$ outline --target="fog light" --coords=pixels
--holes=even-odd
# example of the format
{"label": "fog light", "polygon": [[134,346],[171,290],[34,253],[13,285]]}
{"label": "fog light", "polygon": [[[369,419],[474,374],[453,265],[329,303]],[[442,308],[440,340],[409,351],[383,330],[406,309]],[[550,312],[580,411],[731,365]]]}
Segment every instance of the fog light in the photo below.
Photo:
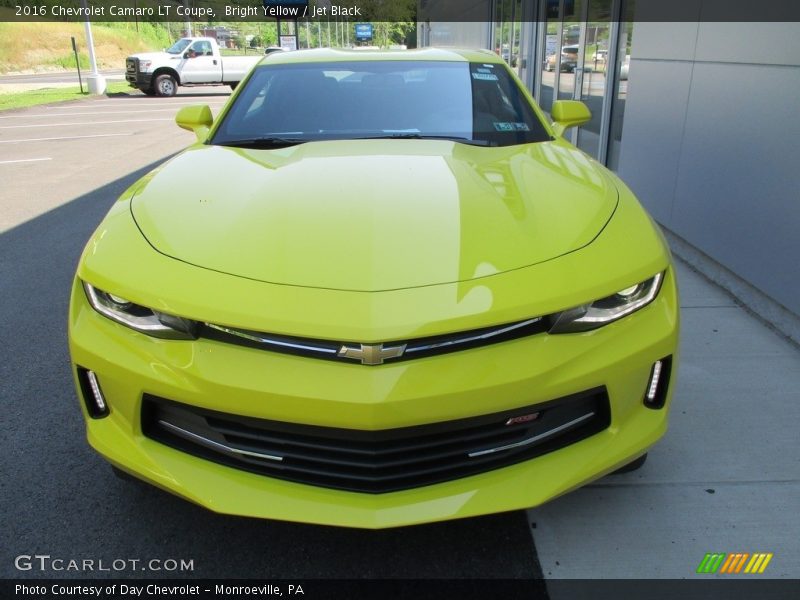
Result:
{"label": "fog light", "polygon": [[666,357],[655,362],[652,366],[644,399],[644,404],[649,408],[658,409],[663,407],[666,401],[666,396],[668,387],[671,368],[671,357]]}
{"label": "fog light", "polygon": [[[662,361],[656,361],[652,367],[652,371],[650,383],[647,394],[647,399],[650,404],[655,401],[658,384],[659,382],[663,364]],[[90,371],[90,376],[93,375]]]}
{"label": "fog light", "polygon": [[101,418],[109,415],[109,409],[102,392],[96,374],[92,371],[78,367],[78,377],[84,402],[91,417],[94,418]]}

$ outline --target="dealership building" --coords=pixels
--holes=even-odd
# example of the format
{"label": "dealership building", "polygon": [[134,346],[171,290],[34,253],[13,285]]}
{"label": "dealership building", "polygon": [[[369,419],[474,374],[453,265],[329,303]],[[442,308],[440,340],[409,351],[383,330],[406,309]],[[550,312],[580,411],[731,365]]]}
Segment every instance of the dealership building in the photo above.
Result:
{"label": "dealership building", "polygon": [[674,252],[727,290],[758,315],[800,343],[800,45],[800,22],[776,20],[754,22],[727,15],[721,0],[698,0],[685,4],[685,11],[665,13],[663,0],[458,0],[458,21],[446,0],[419,0],[418,37],[419,46],[483,47],[499,53],[513,68],[546,113],[555,100],[583,100],[592,111],[591,122],[566,134],[575,145],[620,175],[666,232]]}

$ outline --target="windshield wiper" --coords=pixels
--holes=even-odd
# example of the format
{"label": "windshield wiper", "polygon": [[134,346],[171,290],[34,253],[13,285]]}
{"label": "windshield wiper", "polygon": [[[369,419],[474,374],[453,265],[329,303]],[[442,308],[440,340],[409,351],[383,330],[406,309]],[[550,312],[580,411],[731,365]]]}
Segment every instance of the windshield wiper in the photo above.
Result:
{"label": "windshield wiper", "polygon": [[305,143],[311,140],[297,138],[269,136],[237,140],[224,141],[216,143],[215,145],[246,148],[280,148],[289,147]]}
{"label": "windshield wiper", "polygon": [[352,139],[405,139],[436,140],[445,140],[472,145],[483,146],[487,146],[492,145],[487,140],[479,140],[457,136],[439,135],[433,135],[411,132],[395,132],[382,135],[358,137]]}

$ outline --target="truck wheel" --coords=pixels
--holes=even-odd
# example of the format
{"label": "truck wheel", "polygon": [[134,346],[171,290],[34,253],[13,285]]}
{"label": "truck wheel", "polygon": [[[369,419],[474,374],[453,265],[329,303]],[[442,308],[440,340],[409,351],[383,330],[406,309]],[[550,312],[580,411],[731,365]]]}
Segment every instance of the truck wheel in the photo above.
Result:
{"label": "truck wheel", "polygon": [[155,78],[154,86],[155,92],[158,96],[165,97],[170,97],[176,94],[178,85],[173,76],[169,74],[162,74]]}
{"label": "truck wheel", "polygon": [[156,93],[155,89],[151,86],[152,87],[139,87],[138,89],[143,93],[146,95],[150,96],[154,96]]}
{"label": "truck wheel", "polygon": [[235,91],[238,85],[238,82],[233,82],[235,83],[230,83],[229,85],[232,91]]}

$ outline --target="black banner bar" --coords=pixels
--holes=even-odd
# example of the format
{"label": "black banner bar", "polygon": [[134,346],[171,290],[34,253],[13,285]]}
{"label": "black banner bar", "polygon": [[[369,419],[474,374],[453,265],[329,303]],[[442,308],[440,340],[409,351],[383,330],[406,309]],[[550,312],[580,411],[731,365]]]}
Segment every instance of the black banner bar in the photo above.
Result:
{"label": "black banner bar", "polygon": [[[82,21],[86,19],[97,22],[123,21],[182,22],[188,19],[198,22],[254,22],[278,19],[302,19],[311,23],[335,21],[368,22],[485,22],[492,18],[490,0],[197,0],[145,0],[13,0],[0,0],[0,21]],[[763,2],[747,0],[628,0],[633,21],[668,22],[800,22],[800,0],[770,0]],[[551,0],[542,0],[544,9],[540,14],[552,14]],[[565,21],[576,21],[579,16],[575,10],[565,16]]]}
{"label": "black banner bar", "polygon": [[34,579],[5,579],[0,586],[0,598],[30,598],[59,600],[91,598],[106,600],[120,598],[139,598],[167,600],[191,598],[202,600],[240,598],[272,598],[314,600],[390,600],[394,599],[423,600],[431,599],[444,600],[500,599],[505,600],[623,600],[629,598],[653,600],[785,600],[797,598],[800,581],[766,579],[750,576],[724,578],[717,576],[705,577],[699,576],[695,579],[679,580],[593,580],[462,579],[458,580],[440,579],[329,580],[324,579],[284,580],[223,580],[83,579],[38,580]]}

